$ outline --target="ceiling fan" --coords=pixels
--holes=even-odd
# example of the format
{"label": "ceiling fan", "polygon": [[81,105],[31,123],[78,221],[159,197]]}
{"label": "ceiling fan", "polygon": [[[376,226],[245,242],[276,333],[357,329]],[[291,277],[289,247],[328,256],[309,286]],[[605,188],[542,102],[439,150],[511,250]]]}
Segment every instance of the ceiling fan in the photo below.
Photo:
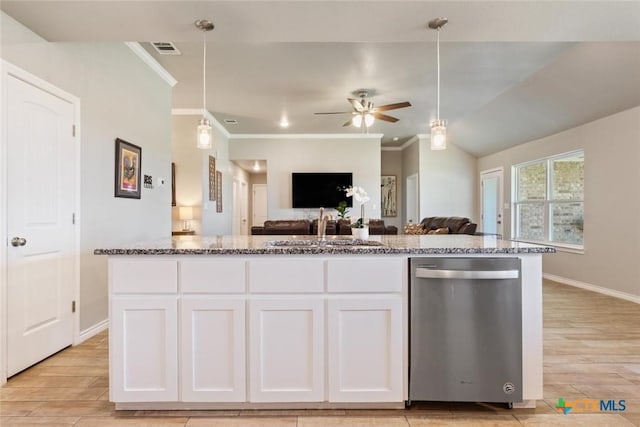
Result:
{"label": "ceiling fan", "polygon": [[374,107],[373,102],[365,100],[369,92],[363,89],[357,92],[360,99],[347,98],[353,107],[354,111],[342,112],[329,112],[315,113],[316,115],[337,114],[351,114],[353,117],[343,124],[344,127],[351,125],[359,128],[362,127],[364,131],[374,123],[375,119],[377,119],[393,123],[397,122],[400,119],[381,113],[383,111],[387,111],[411,106],[410,102],[402,102]]}

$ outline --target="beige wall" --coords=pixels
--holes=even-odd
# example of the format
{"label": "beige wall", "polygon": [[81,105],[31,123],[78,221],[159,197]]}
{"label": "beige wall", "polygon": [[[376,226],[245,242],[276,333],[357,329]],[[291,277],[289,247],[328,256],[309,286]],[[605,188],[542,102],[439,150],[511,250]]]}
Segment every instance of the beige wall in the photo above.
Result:
{"label": "beige wall", "polygon": [[383,217],[386,225],[395,225],[400,231],[402,228],[403,222],[402,222],[404,202],[404,185],[402,161],[403,157],[401,151],[381,151],[381,175],[395,175],[397,185],[396,192],[397,198],[396,202],[397,206],[397,215],[394,217]]}
{"label": "beige wall", "polygon": [[[419,138],[416,136],[411,144],[402,150],[402,178],[403,188],[405,188],[408,177],[415,174],[419,174]],[[401,220],[402,226],[408,222],[406,209],[407,207],[407,203],[406,194],[404,194],[405,190],[404,190],[401,198],[402,202],[402,215]],[[401,233],[402,228],[399,228],[399,233]]]}
{"label": "beige wall", "polygon": [[[171,188],[170,183],[171,143],[171,87],[146,65],[123,43],[48,43],[5,14],[0,12],[3,59],[79,98],[81,107],[80,128],[80,180],[80,331],[89,328],[108,318],[107,281],[107,257],[93,255],[93,249],[120,246],[169,236],[171,227]],[[142,173],[153,176],[155,189],[142,189],[141,199],[114,198],[114,142],[117,137],[142,147]],[[159,177],[165,178],[166,186],[158,186]]]}
{"label": "beige wall", "polygon": [[[640,180],[640,106],[632,109],[538,140],[478,159],[478,170],[484,170],[502,166],[504,170],[504,203],[511,203],[511,167],[515,164],[584,148],[585,158],[585,175],[584,254],[561,252],[543,257],[543,269],[546,273],[634,295],[640,296],[640,228],[637,224],[640,214],[640,200],[636,186]],[[511,211],[505,211],[505,238],[511,236]]]}
{"label": "beige wall", "polygon": [[447,149],[434,151],[430,149],[430,142],[428,136],[419,135],[419,159],[420,215],[420,219],[431,216],[457,216],[470,218],[472,222],[478,222],[479,216],[476,215],[478,202],[477,185],[478,178],[477,169],[477,159],[470,154],[458,148],[452,143],[447,143]]}
{"label": "beige wall", "polygon": [[[314,209],[291,209],[291,172],[353,172],[353,185],[362,186],[372,199],[365,205],[365,216],[371,218],[380,218],[380,138],[366,137],[361,138],[298,138],[276,139],[259,138],[253,139],[232,139],[230,143],[230,159],[263,159],[267,160],[268,200],[268,219],[309,218],[317,218],[318,212]],[[350,214],[359,214],[359,204],[355,202]],[[333,216],[338,213],[334,210],[328,210]]]}
{"label": "beige wall", "polygon": [[[194,206],[194,219],[191,227],[200,235],[228,235],[232,233],[233,204],[232,193],[232,170],[228,155],[228,138],[214,125],[212,150],[199,150],[196,145],[196,133],[197,123],[201,116],[197,115],[177,115],[172,115],[172,158],[176,166],[176,201],[178,206]],[[209,156],[214,156],[216,170],[222,172],[223,198],[222,202],[223,212],[217,212],[217,202],[209,201]],[[174,207],[172,229],[181,229],[181,224],[178,218],[178,209]]]}

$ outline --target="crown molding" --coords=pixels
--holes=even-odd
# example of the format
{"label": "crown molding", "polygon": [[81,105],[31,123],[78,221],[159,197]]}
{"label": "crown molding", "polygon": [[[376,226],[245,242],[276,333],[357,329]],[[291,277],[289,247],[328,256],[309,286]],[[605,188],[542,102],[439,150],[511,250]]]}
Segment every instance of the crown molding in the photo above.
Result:
{"label": "crown molding", "polygon": [[164,80],[172,87],[177,84],[177,80],[151,55],[137,42],[125,42],[125,45],[131,50],[146,64],[154,71]]}
{"label": "crown molding", "polygon": [[408,140],[403,144],[401,146],[393,147],[388,147],[382,146],[381,149],[383,151],[402,151],[414,143],[418,141],[419,141],[419,139],[418,135],[414,135]]}
{"label": "crown molding", "polygon": [[232,134],[230,139],[363,139],[380,140],[384,134],[306,134]]}
{"label": "crown molding", "polygon": [[204,110],[201,108],[184,108],[182,109],[172,109],[171,111],[172,115],[176,115],[177,116],[181,115],[198,116],[204,116],[210,121],[212,125],[216,128],[226,137],[230,139],[232,136],[228,131],[208,110]]}

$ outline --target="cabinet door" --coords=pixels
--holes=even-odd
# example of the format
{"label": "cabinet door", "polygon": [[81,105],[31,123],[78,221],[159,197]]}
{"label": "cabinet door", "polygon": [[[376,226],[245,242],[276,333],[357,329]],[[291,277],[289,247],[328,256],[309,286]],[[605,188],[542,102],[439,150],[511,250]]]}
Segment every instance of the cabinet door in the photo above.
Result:
{"label": "cabinet door", "polygon": [[329,402],[398,402],[403,400],[402,386],[403,382],[403,365],[402,361],[403,347],[401,296],[342,298],[330,299],[328,303],[328,362]]}
{"label": "cabinet door", "polygon": [[110,374],[110,386],[111,400],[115,402],[131,402],[176,401],[178,397],[177,328],[177,296],[116,296],[111,298],[111,322],[109,342],[112,362]]}
{"label": "cabinet door", "polygon": [[324,401],[324,302],[321,296],[313,297],[309,296],[304,298],[278,299],[266,299],[256,298],[250,302],[250,360],[250,402],[311,402]]}
{"label": "cabinet door", "polygon": [[204,296],[200,297],[184,297],[181,301],[181,365],[182,391],[181,400],[187,402],[242,402],[246,401],[245,352],[245,299],[240,297]]}

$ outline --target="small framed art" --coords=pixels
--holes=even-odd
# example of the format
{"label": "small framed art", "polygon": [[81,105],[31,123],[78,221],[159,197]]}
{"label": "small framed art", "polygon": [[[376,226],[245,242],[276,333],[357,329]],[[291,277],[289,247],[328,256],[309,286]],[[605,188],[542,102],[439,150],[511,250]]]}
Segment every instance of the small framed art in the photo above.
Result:
{"label": "small framed art", "polygon": [[115,141],[115,189],[114,196],[119,197],[141,199],[141,147],[117,138]]}

